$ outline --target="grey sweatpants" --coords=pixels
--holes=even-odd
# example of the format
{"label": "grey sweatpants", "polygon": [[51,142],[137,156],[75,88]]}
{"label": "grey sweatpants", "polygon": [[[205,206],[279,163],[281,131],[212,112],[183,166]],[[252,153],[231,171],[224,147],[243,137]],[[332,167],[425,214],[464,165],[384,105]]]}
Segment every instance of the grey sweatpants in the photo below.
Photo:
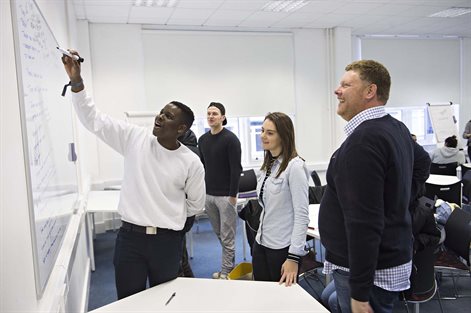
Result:
{"label": "grey sweatpants", "polygon": [[229,197],[225,196],[216,196],[206,195],[205,209],[214,231],[218,238],[222,246],[222,260],[221,273],[226,275],[233,269],[235,260],[235,240],[237,216],[236,207],[229,202]]}

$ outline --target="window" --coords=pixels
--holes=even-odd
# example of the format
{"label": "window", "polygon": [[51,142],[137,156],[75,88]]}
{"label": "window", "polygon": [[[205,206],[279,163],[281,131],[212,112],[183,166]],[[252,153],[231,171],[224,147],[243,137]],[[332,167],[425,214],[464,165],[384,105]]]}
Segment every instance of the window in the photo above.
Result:
{"label": "window", "polygon": [[[256,116],[254,117],[242,117],[228,118],[228,122],[225,127],[233,132],[239,139],[241,143],[242,155],[242,163],[243,167],[254,167],[261,166],[264,156],[264,152],[261,141],[261,128],[264,120],[264,116]],[[209,127],[207,125],[205,117],[197,117],[191,129],[193,130],[198,138],[205,133],[209,131]],[[295,123],[294,117],[291,113],[290,116]]]}
{"label": "window", "polygon": [[[437,143],[427,108],[426,106],[416,107],[385,107],[387,113],[388,113],[395,118],[403,122],[408,128],[411,133],[416,135],[418,143],[428,150],[426,146],[430,146],[430,150],[431,149],[435,148],[436,143]],[[454,114],[457,120],[459,120],[459,105],[455,104],[453,106]]]}

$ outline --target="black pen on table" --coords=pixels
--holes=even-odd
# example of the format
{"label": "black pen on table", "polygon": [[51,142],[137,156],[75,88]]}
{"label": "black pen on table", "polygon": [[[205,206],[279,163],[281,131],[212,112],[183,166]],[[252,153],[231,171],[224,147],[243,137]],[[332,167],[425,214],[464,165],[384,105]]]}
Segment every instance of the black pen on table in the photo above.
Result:
{"label": "black pen on table", "polygon": [[174,292],[170,297],[165,304],[165,306],[169,304],[172,299],[176,296],[176,292]]}

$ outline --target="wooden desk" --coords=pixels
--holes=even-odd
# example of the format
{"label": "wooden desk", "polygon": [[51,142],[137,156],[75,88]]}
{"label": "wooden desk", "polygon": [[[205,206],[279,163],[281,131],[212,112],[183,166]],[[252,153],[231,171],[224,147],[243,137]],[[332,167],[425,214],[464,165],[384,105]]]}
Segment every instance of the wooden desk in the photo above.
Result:
{"label": "wooden desk", "polygon": [[118,213],[118,205],[120,194],[120,190],[107,190],[105,191],[90,191],[88,195],[86,207],[86,215],[87,233],[89,253],[90,257],[91,269],[93,271],[95,270],[94,249],[93,243],[94,235],[94,214],[99,212],[104,213],[113,213],[113,226],[114,224],[114,214]]}
{"label": "wooden desk", "polygon": [[[287,313],[292,312],[329,313],[322,305],[298,285],[286,287],[275,282],[262,282],[235,280],[223,280],[188,278],[178,278],[171,281],[146,290],[134,295],[94,310],[93,313],[116,312],[236,312],[280,312]],[[176,295],[166,307],[165,303],[175,291]]]}

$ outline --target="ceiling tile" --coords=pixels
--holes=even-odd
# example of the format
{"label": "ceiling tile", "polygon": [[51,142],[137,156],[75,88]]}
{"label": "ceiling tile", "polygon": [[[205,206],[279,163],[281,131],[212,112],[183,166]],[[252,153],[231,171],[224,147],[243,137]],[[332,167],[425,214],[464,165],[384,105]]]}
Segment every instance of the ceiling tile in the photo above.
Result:
{"label": "ceiling tile", "polygon": [[236,10],[217,10],[211,15],[210,20],[215,19],[221,19],[238,20],[242,21],[252,14],[252,12]]}
{"label": "ceiling tile", "polygon": [[217,19],[212,18],[205,22],[204,26],[221,27],[237,27],[240,25],[241,21],[242,20],[221,19],[217,18]]}
{"label": "ceiling tile", "polygon": [[354,15],[340,14],[326,14],[316,19],[311,23],[307,24],[306,27],[323,28],[332,28],[341,25],[345,25],[348,21],[353,19],[357,16]]}
{"label": "ceiling tile", "polygon": [[395,3],[391,3],[380,6],[372,9],[368,12],[369,16],[374,15],[379,15],[394,16],[399,15],[403,12],[407,11],[411,6],[409,5],[401,4],[394,2]]}
{"label": "ceiling tile", "polygon": [[400,13],[402,14],[400,15],[407,16],[426,17],[434,13],[447,9],[449,7],[429,6],[411,6],[406,10]]}
{"label": "ceiling tile", "polygon": [[216,9],[225,1],[223,0],[179,0],[177,3],[176,7],[178,8],[193,9]]}
{"label": "ceiling tile", "polygon": [[74,0],[74,3],[79,4],[89,5],[110,6],[132,6],[133,0]]}
{"label": "ceiling tile", "polygon": [[129,23],[156,24],[160,25],[165,24],[172,14],[175,8],[169,8],[147,7],[133,7],[130,12],[129,17]]}
{"label": "ceiling tile", "polygon": [[122,23],[126,23],[129,12],[130,7],[126,6],[116,6],[94,5],[90,5],[85,7],[85,14],[86,18],[93,22],[101,22],[101,19],[103,19],[104,23],[109,23],[110,20],[122,20]]}
{"label": "ceiling tile", "polygon": [[173,18],[180,19],[193,19],[191,18],[200,19],[206,19],[211,16],[211,14],[215,11],[212,9],[188,9],[176,8],[173,13],[171,17]]}
{"label": "ceiling tile", "polygon": [[300,28],[312,22],[316,19],[321,17],[323,15],[320,13],[316,14],[310,13],[312,14],[302,13],[294,13],[280,20],[272,25],[272,26],[276,27],[293,28]]}
{"label": "ceiling tile", "polygon": [[76,16],[80,19],[86,19],[95,23],[139,23],[143,24],[196,26],[219,27],[286,28],[329,28],[340,26],[352,28],[352,34],[372,34],[376,33],[393,34],[458,34],[462,36],[470,36],[471,28],[471,15],[450,19],[424,19],[428,15],[452,6],[466,6],[471,7],[471,0],[312,0],[298,11],[290,13],[265,12],[260,10],[269,0],[178,0],[176,8],[140,7],[132,7],[133,0],[73,0]]}
{"label": "ceiling tile", "polygon": [[380,7],[385,5],[382,3],[349,3],[349,4],[339,7],[335,9],[334,13],[343,14],[365,14],[372,10],[373,10]]}
{"label": "ceiling tile", "polygon": [[348,1],[339,1],[337,0],[333,1],[323,0],[321,1],[312,1],[308,4],[300,9],[298,12],[302,12],[306,13],[310,12],[321,13],[328,13],[333,12],[339,8],[343,7],[344,5],[348,5]]}
{"label": "ceiling tile", "polygon": [[267,0],[226,0],[219,9],[228,10],[234,10],[253,11],[260,11],[264,5],[269,1]]}
{"label": "ceiling tile", "polygon": [[166,25],[173,25],[178,26],[180,25],[185,26],[203,26],[206,20],[207,19],[203,18],[185,19],[175,18],[172,16],[166,23]]}

